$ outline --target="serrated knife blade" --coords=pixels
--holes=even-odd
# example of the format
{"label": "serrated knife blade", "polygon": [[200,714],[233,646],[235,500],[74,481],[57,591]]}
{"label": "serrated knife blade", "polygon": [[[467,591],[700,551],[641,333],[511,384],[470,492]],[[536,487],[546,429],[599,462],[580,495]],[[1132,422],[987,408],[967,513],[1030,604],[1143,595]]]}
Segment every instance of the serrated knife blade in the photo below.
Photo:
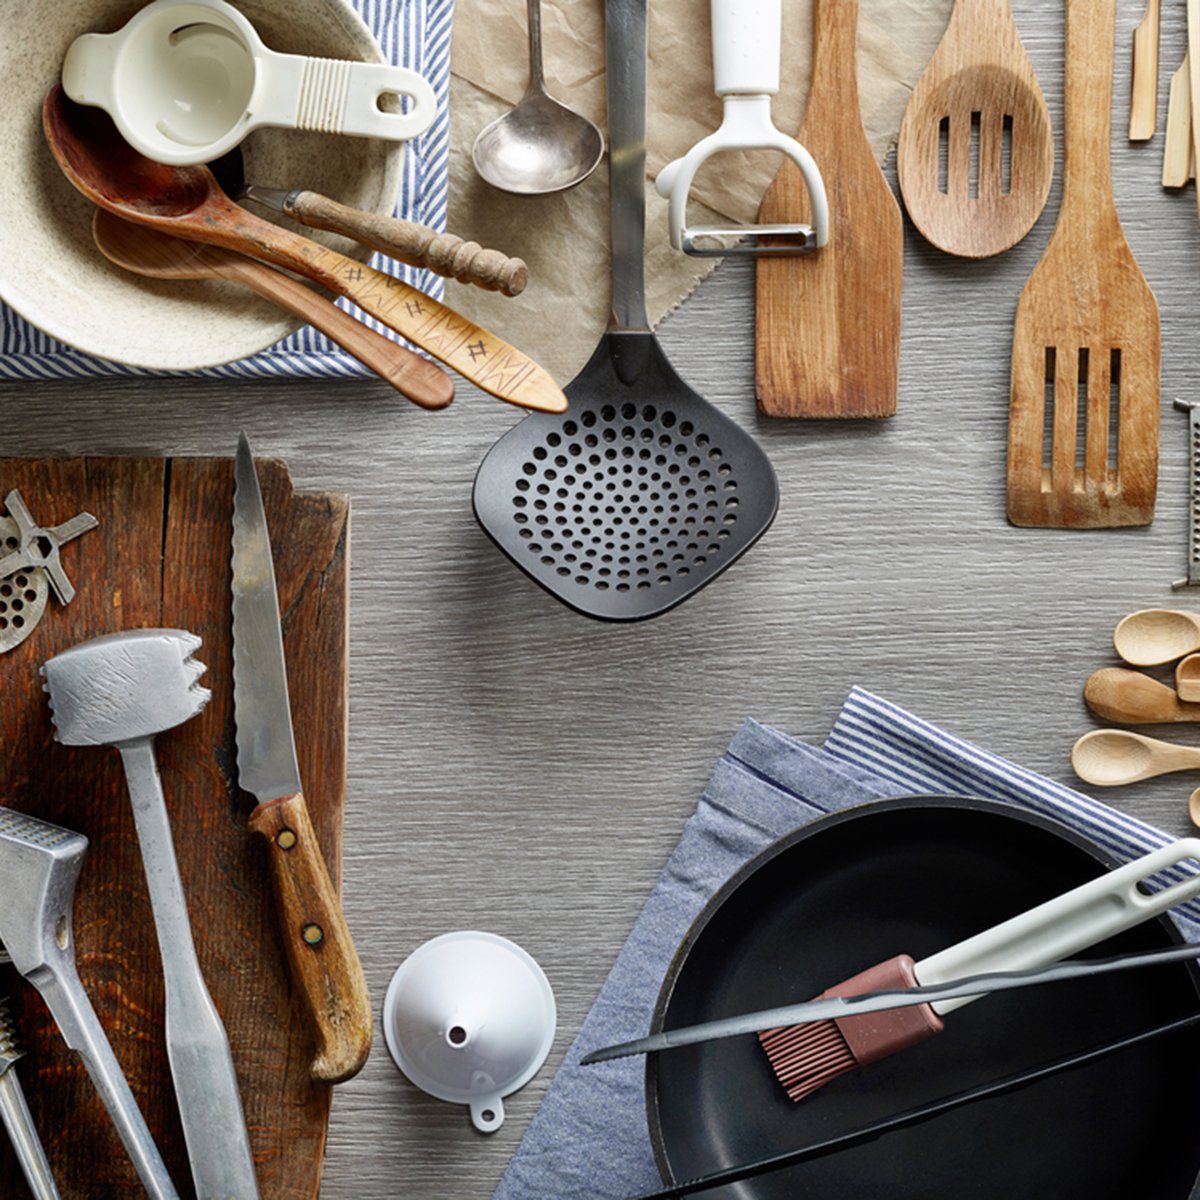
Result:
{"label": "serrated knife blade", "polygon": [[234,704],[239,785],[262,803],[301,792],[288,689],[281,620],[271,546],[260,486],[249,443],[244,433],[239,438],[235,467],[232,570],[233,656]]}

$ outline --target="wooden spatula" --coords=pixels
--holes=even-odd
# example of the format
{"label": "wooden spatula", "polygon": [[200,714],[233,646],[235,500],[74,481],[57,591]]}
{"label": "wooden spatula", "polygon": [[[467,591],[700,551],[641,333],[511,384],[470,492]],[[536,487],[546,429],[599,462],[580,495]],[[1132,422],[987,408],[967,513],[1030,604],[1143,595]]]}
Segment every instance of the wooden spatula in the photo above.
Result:
{"label": "wooden spatula", "polygon": [[[757,263],[756,386],[759,409],[769,416],[823,418],[885,417],[894,414],[897,401],[903,253],[903,229],[899,207],[876,161],[862,125],[856,79],[857,0],[814,0],[814,56],[810,94],[799,139],[815,157],[827,182],[832,239],[819,253],[802,257],[760,258]],[[785,162],[766,193],[759,213],[762,224],[783,224],[811,221],[807,190],[796,166]]]}
{"label": "wooden spatula", "polygon": [[1008,467],[1008,516],[1016,525],[1082,528],[1145,525],[1152,520],[1157,486],[1160,340],[1157,303],[1123,236],[1111,189],[1110,150],[1115,0],[1067,0],[1064,186],[1060,216],[1050,243],[1019,298],[1014,337]]}
{"label": "wooden spatula", "polygon": [[918,82],[903,117],[896,154],[900,186],[909,215],[925,237],[945,252],[966,257],[986,257],[1007,250],[1029,232],[1045,206],[1053,171],[1053,134],[1046,104],[1006,0],[957,0],[944,36]]}

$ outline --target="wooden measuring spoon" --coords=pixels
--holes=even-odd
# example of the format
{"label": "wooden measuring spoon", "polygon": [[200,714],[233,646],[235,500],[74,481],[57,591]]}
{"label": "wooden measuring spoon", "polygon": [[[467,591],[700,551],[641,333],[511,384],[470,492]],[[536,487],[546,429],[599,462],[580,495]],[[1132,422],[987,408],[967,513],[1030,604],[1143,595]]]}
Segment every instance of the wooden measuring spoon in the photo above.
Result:
{"label": "wooden measuring spoon", "polygon": [[1119,786],[1178,771],[1200,769],[1200,749],[1178,745],[1155,739],[1127,730],[1095,730],[1081,737],[1072,750],[1072,764],[1076,773],[1088,783],[1104,787]]}
{"label": "wooden measuring spoon", "polygon": [[1008,466],[1008,516],[1015,525],[1076,528],[1144,525],[1152,521],[1157,488],[1160,348],[1158,307],[1122,232],[1112,194],[1110,156],[1115,0],[1067,0],[1064,184],[1060,217],[1047,249],[1020,296],[1014,332]]}
{"label": "wooden measuring spoon", "polygon": [[1121,668],[1104,668],[1090,675],[1084,689],[1084,697],[1089,708],[1104,720],[1119,724],[1145,724],[1191,722],[1200,721],[1200,705],[1183,702],[1173,689],[1140,672]]}
{"label": "wooden measuring spoon", "polygon": [[1200,654],[1190,654],[1177,664],[1175,674],[1176,690],[1181,699],[1188,702],[1200,702]]}
{"label": "wooden measuring spoon", "polygon": [[1170,663],[1200,649],[1200,615],[1178,610],[1151,609],[1138,611],[1123,618],[1116,627],[1113,637],[1114,646],[1118,654],[1129,663],[1138,666],[1152,666]]}
{"label": "wooden measuring spoon", "polygon": [[[770,416],[820,418],[888,417],[895,412],[897,401],[903,259],[903,227],[899,207],[876,161],[862,125],[856,79],[857,0],[814,0],[814,40],[812,80],[804,121],[798,137],[820,164],[827,183],[832,226],[837,232],[821,253],[792,258],[763,256],[756,262],[756,390],[759,410]],[[785,161],[763,199],[759,219],[764,224],[804,223],[811,220],[807,189],[796,165]]]}
{"label": "wooden measuring spoon", "polygon": [[142,276],[180,280],[223,279],[242,284],[321,331],[414,403],[426,409],[441,409],[452,403],[454,383],[442,368],[378,333],[297,280],[269,266],[219,248],[186,241],[131,223],[99,207],[93,217],[93,238],[98,248],[112,263]]}
{"label": "wooden measuring spoon", "polygon": [[206,166],[177,167],[151,162],[127,144],[102,109],[73,104],[56,84],[43,103],[43,127],[54,156],[70,182],[96,204],[124,218],[171,235],[223,247],[296,272],[344,296],[490,394],[521,407],[557,413],[566,409],[566,397],[548,373],[524,354],[433,299],[394,278],[257,217],[230,201]]}
{"label": "wooden measuring spoon", "polygon": [[902,120],[897,151],[899,182],[908,212],[925,237],[945,252],[974,259],[1007,251],[1030,231],[1045,206],[1053,173],[1053,133],[1046,103],[1020,38],[1007,0],[957,0],[944,36],[913,91]]}

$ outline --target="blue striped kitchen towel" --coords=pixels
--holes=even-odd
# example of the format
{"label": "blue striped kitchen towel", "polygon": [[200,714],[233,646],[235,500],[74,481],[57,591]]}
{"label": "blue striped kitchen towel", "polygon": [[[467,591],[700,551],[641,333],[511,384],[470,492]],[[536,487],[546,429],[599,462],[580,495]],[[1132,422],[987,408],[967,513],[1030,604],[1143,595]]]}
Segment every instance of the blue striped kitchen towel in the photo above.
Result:
{"label": "blue striped kitchen towel", "polygon": [[[438,113],[429,131],[409,144],[404,160],[396,214],[439,229],[445,228],[448,183],[450,50],[453,0],[351,0],[389,60],[419,72],[432,84],[438,101]],[[27,380],[105,376],[147,376],[155,373],[83,354],[47,335],[0,301],[0,379]],[[370,374],[366,367],[311,327],[306,327],[252,358],[187,374],[205,377],[247,379],[297,376],[316,377],[355,377]],[[376,254],[371,263],[440,299],[444,280],[429,272],[408,267]],[[388,334],[377,322],[367,319],[371,327]],[[363,312],[351,305],[349,310],[362,320]]]}
{"label": "blue striped kitchen towel", "polygon": [[[780,837],[832,811],[886,797],[914,793],[966,794],[1002,801],[1063,821],[1125,861],[1172,841],[1167,834],[961,740],[862,689],[852,691],[827,741],[819,750],[750,720],[742,727],[713,772],[697,807],[496,1191],[494,1200],[616,1200],[661,1186],[648,1135],[642,1058],[608,1062],[602,1070],[578,1066],[584,1052],[625,1039],[648,1027],[666,967],[694,919],[721,884],[742,865]],[[1200,941],[1200,900],[1173,911],[1188,939]]]}

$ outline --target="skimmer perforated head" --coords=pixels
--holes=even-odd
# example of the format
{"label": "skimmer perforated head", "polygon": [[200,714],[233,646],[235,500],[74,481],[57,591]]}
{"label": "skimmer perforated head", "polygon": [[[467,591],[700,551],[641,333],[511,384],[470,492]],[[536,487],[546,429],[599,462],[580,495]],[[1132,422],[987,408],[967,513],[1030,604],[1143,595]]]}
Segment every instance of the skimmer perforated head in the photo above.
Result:
{"label": "skimmer perforated head", "polygon": [[[659,615],[688,597],[733,563],[771,524],[778,502],[777,480],[768,458],[754,440],[680,380],[649,333],[611,333],[567,391],[571,408],[563,415],[536,414],[522,421],[493,447],[479,468],[474,491],[475,516],[497,545],[535,581],[580,613],[607,620],[634,620]],[[618,372],[637,359],[633,382],[625,383]]]}

